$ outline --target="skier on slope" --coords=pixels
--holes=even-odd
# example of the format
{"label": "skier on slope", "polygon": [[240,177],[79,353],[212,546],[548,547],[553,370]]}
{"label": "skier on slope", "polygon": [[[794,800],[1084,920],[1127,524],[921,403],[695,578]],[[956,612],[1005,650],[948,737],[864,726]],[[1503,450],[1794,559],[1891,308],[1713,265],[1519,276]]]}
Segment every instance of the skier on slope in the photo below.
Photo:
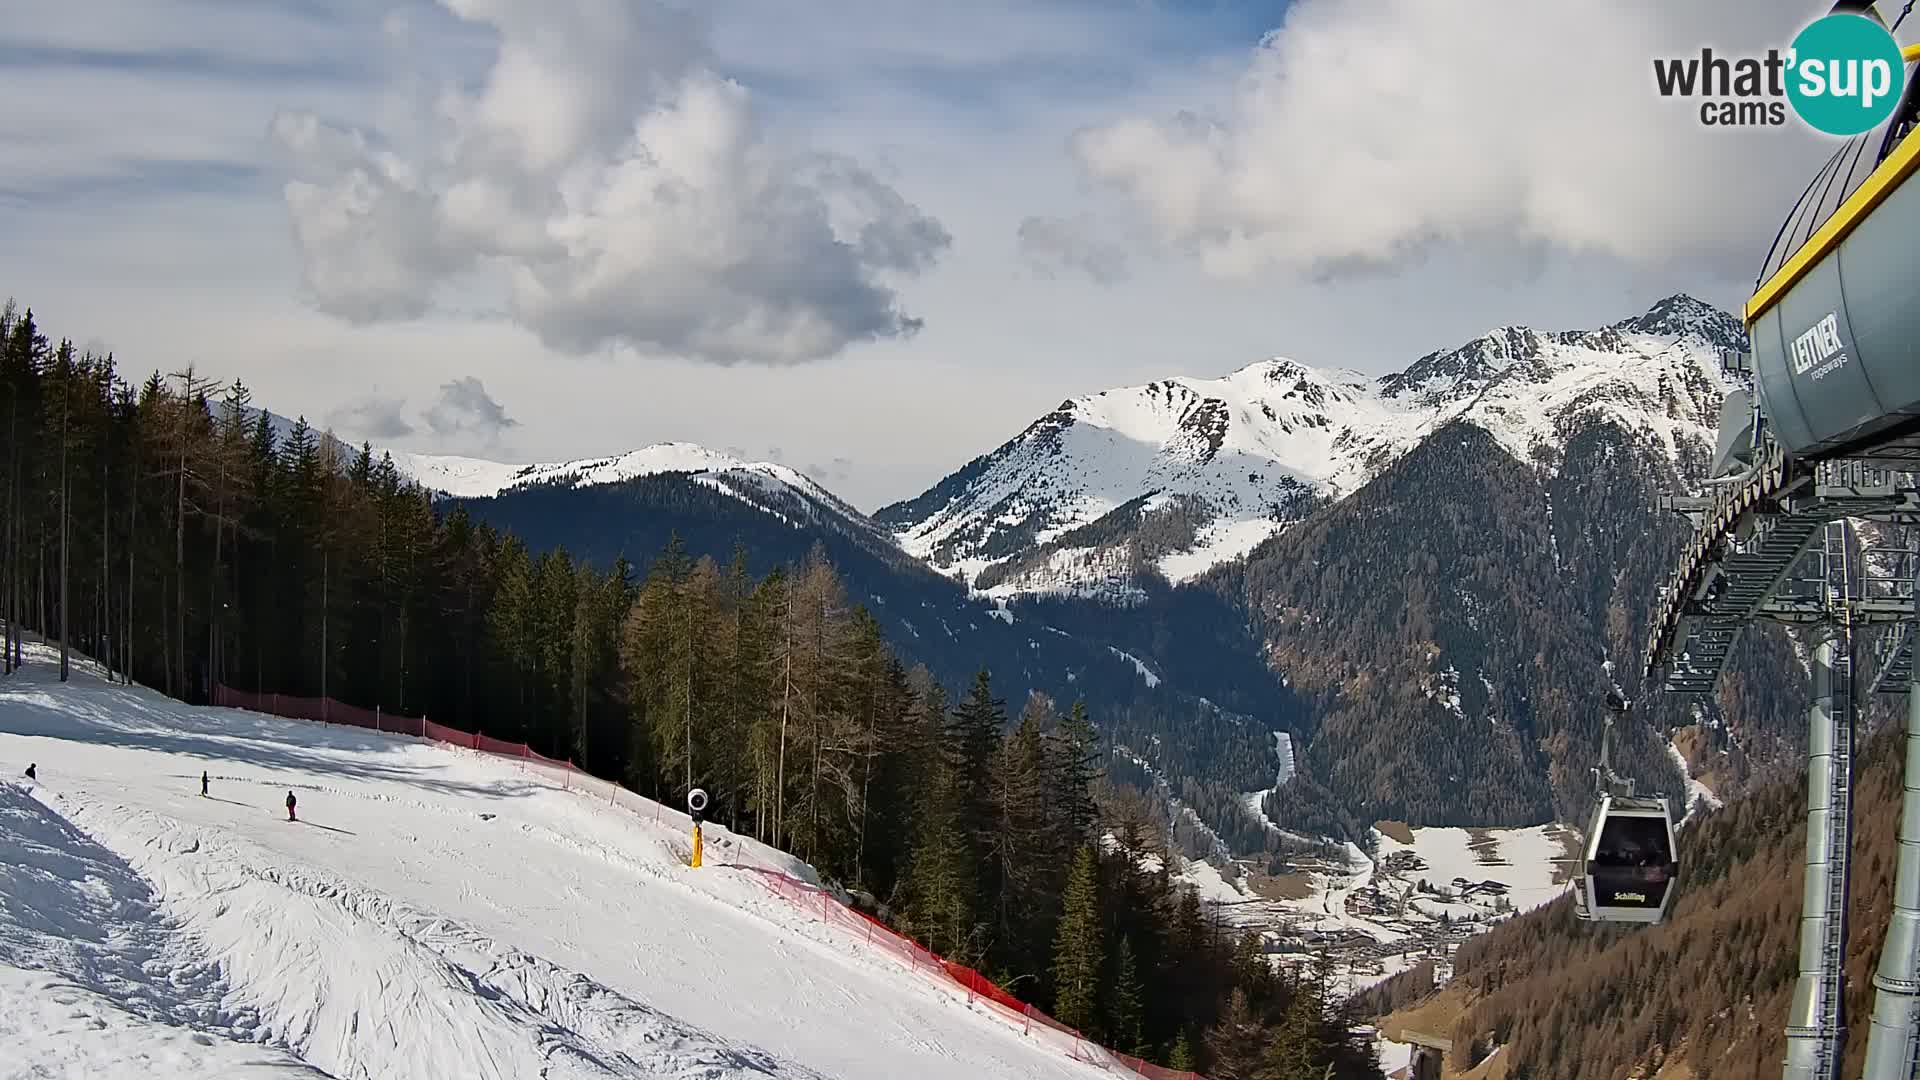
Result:
{"label": "skier on slope", "polygon": [[204,769],[201,779],[201,797],[208,797],[209,791],[209,775]]}
{"label": "skier on slope", "polygon": [[290,822],[296,820],[295,812],[296,800],[294,793],[290,790],[287,795],[285,804],[288,812],[288,819]]}
{"label": "skier on slope", "polygon": [[25,775],[29,780],[33,780],[37,779],[36,772],[36,763],[30,763],[25,771]]}

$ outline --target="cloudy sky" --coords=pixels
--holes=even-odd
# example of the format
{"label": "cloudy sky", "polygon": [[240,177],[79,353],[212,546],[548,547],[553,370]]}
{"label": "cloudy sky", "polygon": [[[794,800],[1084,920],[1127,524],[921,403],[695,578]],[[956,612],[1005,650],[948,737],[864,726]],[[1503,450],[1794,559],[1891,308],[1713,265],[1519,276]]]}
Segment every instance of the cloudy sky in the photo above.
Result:
{"label": "cloudy sky", "polygon": [[1774,228],[1825,153],[1800,129],[1705,130],[1692,107],[1654,94],[1651,58],[1782,45],[1825,6],[1768,0],[1474,0],[971,0],[80,0],[0,23],[0,289],[33,306],[54,333],[115,352],[131,373],[196,364],[206,375],[246,380],[261,404],[388,447],[548,461],[683,439],[804,468],[867,509],[915,493],[1069,396],[1174,374],[1216,375],[1273,354],[1378,373],[1497,325],[1593,326],[1683,290],[1731,307],[1743,299]]}

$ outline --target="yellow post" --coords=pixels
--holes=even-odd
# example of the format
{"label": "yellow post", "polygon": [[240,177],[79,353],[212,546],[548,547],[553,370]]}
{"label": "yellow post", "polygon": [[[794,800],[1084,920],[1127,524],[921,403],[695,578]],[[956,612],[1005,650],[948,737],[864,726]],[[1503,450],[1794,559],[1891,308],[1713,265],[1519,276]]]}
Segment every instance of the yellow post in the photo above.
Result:
{"label": "yellow post", "polygon": [[690,867],[697,868],[702,866],[703,843],[701,825],[695,822],[693,829],[692,852]]}

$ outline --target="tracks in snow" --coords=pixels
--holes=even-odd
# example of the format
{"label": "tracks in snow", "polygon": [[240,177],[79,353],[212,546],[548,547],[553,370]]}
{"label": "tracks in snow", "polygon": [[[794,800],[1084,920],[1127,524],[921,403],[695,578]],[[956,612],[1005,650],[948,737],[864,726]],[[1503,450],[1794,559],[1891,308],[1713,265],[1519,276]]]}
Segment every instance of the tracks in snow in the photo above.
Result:
{"label": "tracks in snow", "polygon": [[27,854],[0,858],[0,958],[19,968],[38,954],[58,959],[58,970],[82,988],[125,1003],[153,1021],[242,1042],[276,1045],[335,1076],[480,1079],[658,1077],[676,1080],[818,1075],[755,1048],[716,1037],[573,972],[491,940],[479,932],[298,864],[223,831],[83,797],[55,795],[45,802],[13,787],[0,806],[3,851]]}

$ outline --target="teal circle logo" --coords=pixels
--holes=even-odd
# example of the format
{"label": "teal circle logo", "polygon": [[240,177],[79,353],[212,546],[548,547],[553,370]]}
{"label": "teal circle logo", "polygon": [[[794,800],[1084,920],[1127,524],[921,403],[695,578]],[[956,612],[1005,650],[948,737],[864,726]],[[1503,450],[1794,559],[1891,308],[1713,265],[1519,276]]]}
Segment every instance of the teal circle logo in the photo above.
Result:
{"label": "teal circle logo", "polygon": [[1904,89],[1905,67],[1897,41],[1879,22],[1862,15],[1847,13],[1828,15],[1807,25],[1793,41],[1789,58],[1788,98],[1799,116],[1812,127],[1831,136],[1852,136],[1871,130],[1892,115]]}

